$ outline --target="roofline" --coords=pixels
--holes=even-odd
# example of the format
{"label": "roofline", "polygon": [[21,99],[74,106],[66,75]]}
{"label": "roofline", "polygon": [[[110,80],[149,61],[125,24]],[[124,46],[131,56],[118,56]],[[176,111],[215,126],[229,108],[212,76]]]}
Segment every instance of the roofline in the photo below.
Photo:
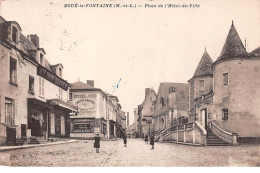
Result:
{"label": "roofline", "polygon": [[195,76],[193,77],[186,82],[189,82],[196,78],[210,76],[208,77],[213,77],[213,74],[205,74],[207,75]]}
{"label": "roofline", "polygon": [[225,59],[218,60],[213,63],[212,66],[215,67],[216,65],[226,61],[235,60],[241,59],[242,61],[242,59],[245,60],[251,60],[260,59],[260,56],[239,56],[237,57],[232,57]]}
{"label": "roofline", "polygon": [[104,91],[98,88],[82,89],[70,89],[72,88],[68,89],[72,92],[76,92],[85,91],[100,91],[106,98],[106,95]]}

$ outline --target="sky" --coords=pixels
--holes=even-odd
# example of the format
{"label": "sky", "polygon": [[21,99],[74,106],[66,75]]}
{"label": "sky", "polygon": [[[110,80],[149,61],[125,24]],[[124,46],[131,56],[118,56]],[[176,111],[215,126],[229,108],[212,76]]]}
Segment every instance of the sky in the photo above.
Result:
{"label": "sky", "polygon": [[[260,46],[260,0],[231,0],[227,1],[223,0],[139,0],[69,0],[65,1],[59,0],[1,0],[0,14],[8,21],[15,21],[19,23],[24,35],[37,34],[40,39],[40,46],[46,50],[46,57],[51,64],[63,63],[63,77],[71,83],[78,81],[95,80],[95,86],[111,93],[121,77],[119,87],[113,94],[118,97],[123,110],[130,113],[130,125],[134,119],[134,109],[144,101],[145,88],[154,88],[157,93],[160,82],[167,82],[186,83],[193,75],[202,55],[206,49],[214,62],[219,56],[233,20],[234,24],[243,43],[246,39],[247,44],[246,48],[249,52]],[[147,4],[199,4],[200,8],[122,8],[118,9],[112,8],[64,8],[64,3],[77,3],[85,4],[96,3]]]}

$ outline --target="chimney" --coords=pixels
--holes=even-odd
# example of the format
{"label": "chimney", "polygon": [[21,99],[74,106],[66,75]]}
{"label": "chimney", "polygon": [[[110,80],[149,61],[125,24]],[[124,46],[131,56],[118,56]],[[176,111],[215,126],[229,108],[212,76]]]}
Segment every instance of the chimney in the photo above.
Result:
{"label": "chimney", "polygon": [[39,42],[39,38],[36,34],[34,35],[30,34],[32,35],[29,35],[28,37],[32,43],[37,47],[35,48],[39,48],[40,47]]}
{"label": "chimney", "polygon": [[87,84],[93,87],[94,87],[94,80],[87,80]]}
{"label": "chimney", "polygon": [[150,90],[150,88],[145,88],[145,97],[149,94]]}

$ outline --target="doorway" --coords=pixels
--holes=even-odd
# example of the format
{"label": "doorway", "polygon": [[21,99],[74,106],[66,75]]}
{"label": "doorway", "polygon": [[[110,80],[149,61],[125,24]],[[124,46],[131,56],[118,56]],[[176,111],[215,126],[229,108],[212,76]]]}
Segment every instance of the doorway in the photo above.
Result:
{"label": "doorway", "polygon": [[207,109],[205,108],[206,109],[202,109],[201,112],[201,123],[204,128],[207,129]]}

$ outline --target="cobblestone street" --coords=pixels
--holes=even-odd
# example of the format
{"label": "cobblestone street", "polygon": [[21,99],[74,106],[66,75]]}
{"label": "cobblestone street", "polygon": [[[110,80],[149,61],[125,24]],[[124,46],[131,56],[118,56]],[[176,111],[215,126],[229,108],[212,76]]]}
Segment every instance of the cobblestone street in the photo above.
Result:
{"label": "cobblestone street", "polygon": [[117,141],[101,141],[101,146],[100,153],[96,153],[93,147],[94,140],[87,143],[84,141],[74,143],[25,149],[0,152],[1,160],[1,165],[22,166],[54,166],[58,167],[63,166],[96,166],[100,167],[107,166],[185,166],[254,166],[259,165],[260,154],[259,145],[251,145],[216,147],[198,147],[168,143],[155,143],[155,150],[152,150],[150,145],[145,145],[143,140],[139,139],[128,139],[128,146],[124,148],[122,139],[118,139]]}

